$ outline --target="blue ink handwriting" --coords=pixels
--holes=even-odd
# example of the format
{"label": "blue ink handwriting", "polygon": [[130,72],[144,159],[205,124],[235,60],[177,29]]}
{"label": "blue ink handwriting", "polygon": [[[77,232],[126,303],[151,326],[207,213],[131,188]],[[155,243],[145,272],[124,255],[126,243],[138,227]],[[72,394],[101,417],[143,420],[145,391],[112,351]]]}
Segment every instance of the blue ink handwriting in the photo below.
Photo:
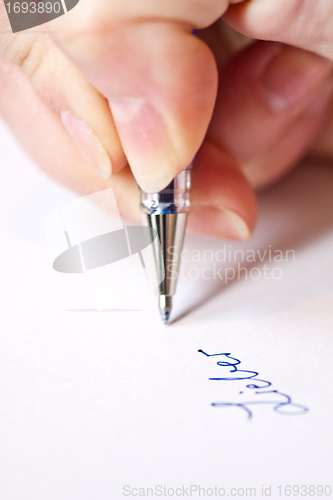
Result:
{"label": "blue ink handwriting", "polygon": [[[247,413],[248,419],[252,419],[253,414],[249,406],[267,404],[274,405],[273,410],[277,413],[283,415],[302,415],[310,411],[306,406],[295,403],[293,403],[291,397],[286,394],[276,390],[261,390],[273,386],[271,382],[257,378],[260,372],[239,369],[240,360],[231,356],[231,353],[226,353],[208,354],[201,349],[197,351],[203,354],[207,357],[220,357],[216,364],[220,367],[224,368],[228,368],[228,372],[231,376],[209,378],[209,380],[216,381],[235,381],[248,380],[252,382],[246,385],[246,389],[252,389],[256,395],[272,395],[268,399],[239,402],[214,402],[211,406],[220,407],[238,407],[242,409]],[[225,375],[225,371],[221,374]],[[239,394],[243,394],[242,390]]]}

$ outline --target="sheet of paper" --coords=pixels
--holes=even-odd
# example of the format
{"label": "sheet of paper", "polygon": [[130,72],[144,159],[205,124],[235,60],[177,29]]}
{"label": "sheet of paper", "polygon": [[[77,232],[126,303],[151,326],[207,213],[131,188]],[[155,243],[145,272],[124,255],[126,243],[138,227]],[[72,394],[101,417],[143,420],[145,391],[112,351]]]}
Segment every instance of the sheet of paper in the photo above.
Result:
{"label": "sheet of paper", "polygon": [[[3,124],[0,131],[1,178],[0,319],[1,358],[0,463],[0,500],[117,500],[131,498],[269,497],[275,499],[291,496],[316,498],[333,496],[332,454],[333,406],[332,390],[333,372],[333,205],[333,167],[321,165],[306,165],[260,196],[260,219],[252,241],[244,244],[187,235],[183,257],[182,272],[175,301],[174,322],[169,328],[161,324],[155,297],[140,275],[133,276],[131,265],[122,267],[123,279],[128,280],[132,297],[137,294],[139,307],[97,309],[87,275],[55,273],[45,239],[45,222],[50,214],[79,198],[43,175],[21,151]],[[110,288],[118,284],[110,279]]]}

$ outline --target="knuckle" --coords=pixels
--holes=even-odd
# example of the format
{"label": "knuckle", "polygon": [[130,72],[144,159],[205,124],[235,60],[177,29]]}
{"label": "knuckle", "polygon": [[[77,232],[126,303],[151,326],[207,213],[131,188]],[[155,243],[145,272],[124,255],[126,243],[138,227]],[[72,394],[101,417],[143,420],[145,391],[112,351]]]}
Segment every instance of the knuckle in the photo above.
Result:
{"label": "knuckle", "polygon": [[45,46],[45,35],[32,35],[28,39],[19,35],[5,34],[0,39],[0,53],[7,59],[23,69],[27,76],[31,77],[41,64],[46,47]]}
{"label": "knuckle", "polygon": [[21,55],[18,63],[21,67],[27,76],[31,79],[36,75],[43,64],[44,59],[48,49],[48,42],[43,36],[41,40],[37,37],[30,45]]}

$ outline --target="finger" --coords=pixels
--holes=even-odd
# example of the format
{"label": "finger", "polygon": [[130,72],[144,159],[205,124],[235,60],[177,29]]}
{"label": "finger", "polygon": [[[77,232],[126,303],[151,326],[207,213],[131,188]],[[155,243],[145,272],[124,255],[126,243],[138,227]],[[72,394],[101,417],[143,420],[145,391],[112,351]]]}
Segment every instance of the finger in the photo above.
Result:
{"label": "finger", "polygon": [[273,147],[285,132],[305,110],[316,96],[331,78],[331,63],[317,55],[291,47],[268,42],[258,42],[237,56],[221,71],[217,102],[208,133],[208,138],[216,144],[225,149],[235,160],[240,166],[252,161],[259,155]]}
{"label": "finger", "polygon": [[[43,32],[31,30],[29,37],[5,33],[0,36],[0,54],[19,66],[30,79],[36,89],[45,102],[61,116],[64,125],[82,154],[101,175],[106,178],[126,165],[126,161],[107,101],[88,81],[80,72]],[[1,28],[5,27],[6,20],[2,17]],[[0,14],[4,8],[0,6]],[[35,120],[40,118],[36,115]]]}
{"label": "finger", "polygon": [[224,18],[235,29],[248,36],[258,39],[278,41],[297,46],[304,49],[313,51],[325,57],[333,59],[333,5],[331,1],[322,0],[318,1],[298,0],[249,0],[246,2],[231,6]]}
{"label": "finger", "polygon": [[[125,168],[115,174],[107,181],[94,172],[80,154],[63,127],[59,115],[41,100],[25,75],[22,75],[19,68],[8,61],[0,65],[0,113],[9,124],[25,149],[35,161],[50,175],[60,182],[84,195],[110,187],[114,191],[119,209],[123,218],[140,222],[139,199],[139,192],[137,184],[129,168]],[[248,238],[256,218],[256,201],[252,189],[237,167],[220,149],[206,143],[198,155],[193,170],[192,205],[189,228],[193,231],[219,237]],[[40,118],[35,120],[36,115]]]}
{"label": "finger", "polygon": [[[252,186],[259,188],[265,187],[280,178],[287,172],[298,164],[303,157],[307,155],[311,146],[321,134],[327,122],[327,117],[333,93],[333,80],[326,81],[326,85],[315,96],[310,104],[305,110],[283,133],[274,145],[263,151],[250,161],[242,165],[242,169]],[[331,146],[331,156],[333,152],[333,148]]]}
{"label": "finger", "polygon": [[257,205],[254,193],[248,182],[236,164],[227,156],[223,150],[208,141],[205,141],[194,162],[191,196],[192,200],[188,225],[190,230],[204,234],[231,239],[245,240],[249,239],[256,221],[257,211]]}
{"label": "finger", "polygon": [[331,162],[333,158],[333,143],[332,139],[333,135],[333,102],[332,98],[330,102],[327,106],[328,117],[325,123],[325,126],[318,135],[314,143],[311,148],[309,155],[312,158],[319,159]]}
{"label": "finger", "polygon": [[161,190],[183,169],[189,164],[203,141],[212,113],[216,96],[217,80],[216,66],[213,55],[205,44],[191,34],[191,30],[178,23],[144,20],[116,25],[106,26],[102,31],[81,33],[78,36],[84,47],[88,40],[93,49],[93,55],[89,53],[82,54],[76,43],[72,43],[72,34],[61,35],[61,46],[99,91],[108,99],[121,141],[129,163],[138,182],[145,191],[152,192]]}
{"label": "finger", "polygon": [[231,58],[235,54],[251,44],[252,40],[242,35],[234,30],[220,18],[212,25],[207,28],[197,31],[196,36],[206,43],[214,55],[216,63],[218,69],[221,69]]}
{"label": "finger", "polygon": [[[161,0],[157,2],[153,0],[128,0],[124,2],[113,0],[97,0],[93,3],[89,0],[81,0],[76,9],[60,19],[55,23],[59,35],[61,31],[61,38],[65,37],[68,42],[68,46],[73,52],[87,56],[87,51],[90,55],[100,49],[99,45],[103,43],[103,35],[117,26],[125,24],[144,20],[155,21],[165,21],[190,26],[197,29],[201,29],[210,25],[220,18],[227,9],[230,3],[236,3],[229,0],[212,0],[208,3],[204,0]],[[94,45],[89,44],[89,34],[93,34]]]}
{"label": "finger", "polygon": [[0,114],[10,127],[24,149],[34,161],[38,165],[49,175],[65,186],[83,195],[87,195],[109,187],[113,188],[124,217],[138,220],[139,210],[139,197],[138,186],[129,169],[125,167],[119,172],[115,174],[107,181],[92,169],[90,165],[81,154],[64,127],[58,113],[45,103],[33,87],[29,79],[24,75],[19,67],[6,59],[0,57]]}

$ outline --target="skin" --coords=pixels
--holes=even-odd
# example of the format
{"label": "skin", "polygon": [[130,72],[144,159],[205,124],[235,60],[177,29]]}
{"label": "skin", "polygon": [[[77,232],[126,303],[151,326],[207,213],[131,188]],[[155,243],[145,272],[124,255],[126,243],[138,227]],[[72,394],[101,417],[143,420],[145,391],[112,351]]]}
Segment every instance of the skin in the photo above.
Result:
{"label": "skin", "polygon": [[[50,24],[12,35],[4,6],[0,3],[0,114],[8,123],[25,149],[40,166],[60,182],[83,194],[112,187],[123,217],[139,221],[137,182],[144,189],[151,192],[160,190],[196,156],[193,169],[192,205],[189,220],[189,229],[216,237],[248,239],[256,221],[256,190],[275,181],[307,155],[333,159],[333,105],[333,8],[331,0],[249,0],[242,2],[191,0],[153,1],[81,0],[76,8]],[[237,52],[221,20],[222,16],[234,29],[254,39],[252,44]]]}

